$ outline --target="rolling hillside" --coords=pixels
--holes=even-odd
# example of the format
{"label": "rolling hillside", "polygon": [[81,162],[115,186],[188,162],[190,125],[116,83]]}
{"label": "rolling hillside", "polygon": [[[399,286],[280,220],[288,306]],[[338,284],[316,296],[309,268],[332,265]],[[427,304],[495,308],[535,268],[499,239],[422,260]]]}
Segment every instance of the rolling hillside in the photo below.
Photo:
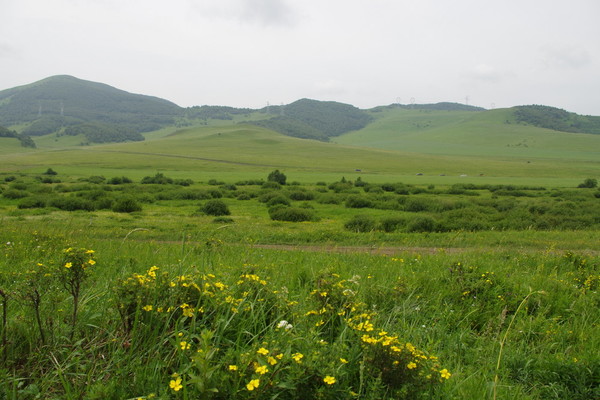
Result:
{"label": "rolling hillside", "polygon": [[440,155],[463,156],[504,157],[530,159],[545,158],[587,160],[592,162],[600,160],[600,136],[586,133],[568,133],[530,125],[520,122],[515,115],[516,108],[484,111],[446,111],[415,109],[388,108],[373,114],[375,121],[363,129],[340,136],[334,140],[341,144]]}
{"label": "rolling hillside", "polygon": [[0,126],[16,127],[20,132],[29,136],[38,136],[54,133],[73,135],[85,135],[88,141],[97,143],[111,141],[144,140],[140,133],[155,130],[175,122],[174,118],[181,113],[181,108],[171,102],[154,97],[129,93],[104,84],[82,80],[70,76],[63,75],[52,77],[27,85],[5,90],[0,92]]}

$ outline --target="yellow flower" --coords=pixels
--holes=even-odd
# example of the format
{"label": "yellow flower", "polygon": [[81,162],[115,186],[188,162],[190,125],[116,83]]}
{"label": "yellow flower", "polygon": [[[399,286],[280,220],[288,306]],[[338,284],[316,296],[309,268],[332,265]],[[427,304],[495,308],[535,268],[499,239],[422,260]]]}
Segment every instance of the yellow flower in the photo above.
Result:
{"label": "yellow flower", "polygon": [[67,262],[64,266],[64,267],[69,269],[70,268],[72,267],[72,263],[71,262]]}
{"label": "yellow flower", "polygon": [[88,262],[88,264],[93,265],[95,265],[96,262],[92,259],[89,259]]}
{"label": "yellow flower", "polygon": [[343,364],[347,364],[348,362],[346,359],[342,358],[340,358],[340,362]]}
{"label": "yellow flower", "polygon": [[266,366],[260,366],[255,369],[256,374],[257,373],[263,375],[270,371],[268,369]]}
{"label": "yellow flower", "polygon": [[295,353],[291,356],[297,363],[301,363],[301,359],[304,357],[303,354],[299,353]]}
{"label": "yellow flower", "polygon": [[270,356],[267,358],[267,362],[271,365],[273,365],[277,364],[277,360],[274,357]]}
{"label": "yellow flower", "polygon": [[417,367],[417,364],[413,362],[409,362],[411,363],[408,363],[407,368],[409,369],[413,369]]}
{"label": "yellow flower", "polygon": [[451,373],[446,369],[442,369],[440,372],[440,376],[445,379],[449,379],[451,377]]}
{"label": "yellow flower", "polygon": [[182,379],[180,378],[176,378],[178,379],[172,380],[170,381],[169,386],[172,390],[177,391],[181,390],[183,386],[182,385],[181,383]]}
{"label": "yellow flower", "polygon": [[185,341],[182,341],[179,343],[181,350],[186,350],[190,349],[191,345],[192,344],[190,344]]}
{"label": "yellow flower", "polygon": [[237,365],[229,365],[228,368],[228,370],[233,371],[237,371],[238,369]]}
{"label": "yellow flower", "polygon": [[260,380],[258,379],[252,379],[246,386],[247,390],[251,391],[258,387],[260,383]]}
{"label": "yellow flower", "polygon": [[146,311],[152,311],[153,307],[152,305],[147,305],[143,307],[143,310]]}
{"label": "yellow flower", "polygon": [[263,355],[267,355],[269,352],[270,351],[262,347],[256,351],[258,352],[256,353]]}
{"label": "yellow flower", "polygon": [[336,383],[336,378],[331,376],[326,376],[323,380],[326,384],[331,385],[335,383]]}
{"label": "yellow flower", "polygon": [[87,254],[94,254],[95,252],[96,251],[90,249],[85,252]]}

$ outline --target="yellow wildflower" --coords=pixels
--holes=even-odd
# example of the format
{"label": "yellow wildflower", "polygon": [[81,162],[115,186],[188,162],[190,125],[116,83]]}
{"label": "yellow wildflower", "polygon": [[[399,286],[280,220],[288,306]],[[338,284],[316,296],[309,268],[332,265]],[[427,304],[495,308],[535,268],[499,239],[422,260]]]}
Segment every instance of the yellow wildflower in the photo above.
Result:
{"label": "yellow wildflower", "polygon": [[409,369],[413,369],[417,367],[417,364],[413,362],[409,362],[411,363],[408,363],[407,368]]}
{"label": "yellow wildflower", "polygon": [[268,350],[263,347],[262,347],[256,351],[258,352],[256,353],[263,355],[267,355],[269,352],[269,350]]}
{"label": "yellow wildflower", "polygon": [[295,353],[291,356],[297,363],[301,363],[301,359],[304,357],[303,354],[299,353]]}
{"label": "yellow wildflower", "polygon": [[182,386],[181,382],[182,380],[181,378],[177,378],[175,379],[170,381],[169,386],[172,390],[177,391],[181,390],[183,386]]}
{"label": "yellow wildflower", "polygon": [[70,262],[68,262],[63,266],[68,269],[72,267],[72,263]]}
{"label": "yellow wildflower", "polygon": [[153,307],[152,305],[147,305],[142,308],[145,311],[152,311]]}
{"label": "yellow wildflower", "polygon": [[186,350],[190,349],[191,345],[192,344],[185,342],[187,341],[182,341],[179,343],[181,350]]}
{"label": "yellow wildflower", "polygon": [[260,384],[260,380],[258,379],[252,379],[246,386],[247,390],[251,391],[257,388],[258,388],[259,384]]}
{"label": "yellow wildflower", "polygon": [[331,385],[335,383],[336,383],[336,378],[331,376],[326,376],[323,380],[326,384]]}
{"label": "yellow wildflower", "polygon": [[268,369],[266,366],[260,366],[255,369],[256,374],[257,373],[263,375],[270,371]]}
{"label": "yellow wildflower", "polygon": [[237,371],[238,369],[237,365],[229,365],[228,368],[229,371]]}
{"label": "yellow wildflower", "polygon": [[440,372],[440,374],[441,378],[448,379],[451,377],[451,373],[446,369],[442,369]]}

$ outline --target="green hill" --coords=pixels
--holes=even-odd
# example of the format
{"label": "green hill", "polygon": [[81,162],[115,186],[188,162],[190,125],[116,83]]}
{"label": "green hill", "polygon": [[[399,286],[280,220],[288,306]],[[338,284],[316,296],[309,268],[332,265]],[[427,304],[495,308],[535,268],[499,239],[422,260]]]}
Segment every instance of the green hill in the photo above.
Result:
{"label": "green hill", "polygon": [[564,132],[581,133],[600,134],[600,117],[596,116],[584,116],[569,112],[558,108],[540,105],[532,105],[528,106],[519,106],[514,108],[514,115],[518,122],[529,124],[535,126]]}
{"label": "green hill", "polygon": [[518,108],[483,111],[448,111],[396,108],[389,108],[382,111],[372,113],[376,120],[363,129],[340,136],[335,141],[341,144],[441,155],[518,157],[526,159],[543,158],[552,158],[559,159],[572,158],[597,162],[600,139],[597,135],[578,133],[567,133],[523,123],[515,115]]}
{"label": "green hill", "polygon": [[285,106],[272,106],[262,111],[278,115],[273,118],[253,122],[254,124],[271,129],[289,136],[327,141],[332,137],[348,132],[363,128],[373,119],[367,112],[348,104],[330,101],[320,101],[308,99],[302,99]]}
{"label": "green hill", "polygon": [[54,133],[75,135],[84,134],[89,142],[123,141],[130,140],[144,140],[140,133],[158,129],[164,126],[174,124],[175,119],[181,112],[181,108],[174,103],[154,97],[129,93],[101,83],[87,81],[64,75],[47,78],[31,84],[0,91],[0,125],[18,127],[22,133],[32,137]]}

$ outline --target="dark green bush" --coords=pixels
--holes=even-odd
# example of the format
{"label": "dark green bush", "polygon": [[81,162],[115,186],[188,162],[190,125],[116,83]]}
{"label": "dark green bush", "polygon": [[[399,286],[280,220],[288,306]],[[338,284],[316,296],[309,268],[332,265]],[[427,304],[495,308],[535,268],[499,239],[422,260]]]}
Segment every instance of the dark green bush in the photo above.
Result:
{"label": "dark green bush", "polygon": [[276,182],[281,185],[285,185],[286,183],[286,179],[287,179],[286,175],[281,172],[277,169],[268,174],[267,181],[272,182]]}
{"label": "dark green bush", "polygon": [[250,200],[252,198],[250,194],[246,192],[241,192],[237,195],[237,199],[240,200]]}
{"label": "dark green bush", "polygon": [[270,192],[265,192],[261,194],[258,198],[258,201],[262,203],[268,203],[271,199],[279,197],[283,197],[287,199],[289,204],[289,198],[288,200],[285,194],[277,191],[268,191]]}
{"label": "dark green bush", "polygon": [[434,219],[428,216],[417,216],[408,221],[407,226],[407,232],[434,232],[438,230],[437,225]]}
{"label": "dark green bush", "polygon": [[591,178],[587,178],[582,183],[578,185],[578,188],[596,188],[598,185],[597,179]]}
{"label": "dark green bush", "polygon": [[376,226],[376,222],[374,218],[368,215],[356,215],[351,219],[344,224],[345,229],[356,232],[369,232],[374,230]]}
{"label": "dark green bush", "polygon": [[173,179],[167,177],[162,173],[156,173],[154,177],[147,176],[142,179],[141,182],[143,184],[171,184],[173,183]]}
{"label": "dark green bush", "polygon": [[269,208],[269,215],[272,220],[284,221],[291,222],[297,222],[310,221],[315,218],[314,213],[309,209],[299,208],[293,207],[289,207],[282,205],[276,205],[276,206]]}
{"label": "dark green bush", "polygon": [[234,221],[232,218],[223,216],[219,216],[219,217],[214,218],[212,222],[215,223],[234,223]]}
{"label": "dark green bush", "polygon": [[261,187],[264,189],[281,189],[281,185],[277,182],[269,181],[268,182],[264,182]]}
{"label": "dark green bush", "polygon": [[271,207],[277,205],[283,205],[290,206],[291,204],[288,198],[281,194],[271,197],[266,203],[268,207]]}
{"label": "dark green bush", "polygon": [[348,208],[368,208],[373,207],[373,201],[363,196],[355,195],[351,195],[346,198],[345,205]]}
{"label": "dark green bush", "polygon": [[57,208],[66,211],[72,211],[79,210],[92,211],[96,209],[94,203],[90,200],[72,196],[61,196],[50,199],[48,206]]}
{"label": "dark green bush", "polygon": [[199,210],[208,215],[215,216],[222,216],[231,214],[229,208],[222,200],[214,199],[205,203]]}
{"label": "dark green bush", "polygon": [[380,222],[380,227],[382,231],[388,232],[392,232],[396,231],[401,227],[405,226],[407,222],[405,217],[393,216],[391,217],[387,217],[383,218]]}
{"label": "dark green bush", "polygon": [[87,181],[87,182],[95,184],[100,184],[106,181],[106,178],[102,176],[91,176],[85,180]]}
{"label": "dark green bush", "polygon": [[141,211],[142,207],[134,198],[128,197],[122,197],[114,202],[112,209],[115,212],[128,213]]}
{"label": "dark green bush", "polygon": [[300,190],[296,190],[288,194],[291,200],[302,201],[313,200],[314,198],[314,193],[312,192]]}
{"label": "dark green bush", "polygon": [[132,183],[132,180],[127,177],[123,176],[121,177],[114,177],[109,180],[108,183],[114,185],[118,185],[123,184]]}
{"label": "dark green bush", "polygon": [[42,198],[36,197],[27,197],[22,199],[19,203],[17,207],[20,209],[43,208],[46,207],[46,200]]}
{"label": "dark green bush", "polygon": [[326,194],[321,194],[317,197],[316,201],[321,204],[341,204],[343,200],[343,199],[340,195],[332,194],[328,194],[330,193]]}
{"label": "dark green bush", "polygon": [[22,190],[14,189],[10,188],[12,189],[8,189],[2,193],[2,197],[9,199],[17,199],[24,198],[30,195],[30,193],[26,191]]}

